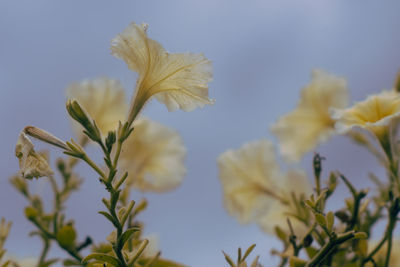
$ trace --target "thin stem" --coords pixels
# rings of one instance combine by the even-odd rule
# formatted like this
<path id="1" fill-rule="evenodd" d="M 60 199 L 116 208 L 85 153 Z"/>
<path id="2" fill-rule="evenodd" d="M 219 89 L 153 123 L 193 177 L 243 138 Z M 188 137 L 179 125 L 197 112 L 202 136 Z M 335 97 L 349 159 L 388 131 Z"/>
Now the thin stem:
<path id="1" fill-rule="evenodd" d="M 44 245 L 39 259 L 38 266 L 39 267 L 44 265 L 45 259 L 47 255 L 50 245 L 49 239 L 45 238 L 47 237 L 42 237 Z"/>
<path id="2" fill-rule="evenodd" d="M 117 166 L 117 165 L 119 158 L 122 146 L 122 142 L 118 141 L 117 146 L 117 148 L 115 156 L 113 162 L 113 168 L 116 168 Z"/>

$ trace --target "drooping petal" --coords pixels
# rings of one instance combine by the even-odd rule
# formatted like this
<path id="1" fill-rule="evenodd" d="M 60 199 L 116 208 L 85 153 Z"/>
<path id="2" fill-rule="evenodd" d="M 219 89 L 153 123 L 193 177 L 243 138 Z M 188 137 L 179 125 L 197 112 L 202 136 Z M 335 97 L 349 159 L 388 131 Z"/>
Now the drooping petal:
<path id="1" fill-rule="evenodd" d="M 160 102 L 165 104 L 170 111 L 178 109 L 189 111 L 197 107 L 202 107 L 206 104 L 211 104 L 214 102 L 208 98 L 208 83 L 212 78 L 212 70 L 211 61 L 206 58 L 201 54 L 182 53 L 176 54 L 170 54 L 157 42 L 147 37 L 147 24 L 138 25 L 132 22 L 122 33 L 112 40 L 111 45 L 112 54 L 124 60 L 130 69 L 138 73 L 139 77 L 137 83 L 128 121 L 133 121 L 143 107 L 146 101 L 155 94 Z"/>
<path id="2" fill-rule="evenodd" d="M 79 83 L 75 83 L 67 88 L 67 98 L 75 98 L 79 103 L 96 123 L 102 134 L 105 135 L 110 131 L 117 129 L 119 121 L 123 122 L 126 119 L 128 108 L 125 97 L 125 92 L 122 86 L 118 81 L 104 77 L 91 80 L 85 80 Z M 73 121 L 73 127 L 78 137 L 83 138 L 82 127 L 77 122 Z"/>
<path id="3" fill-rule="evenodd" d="M 297 107 L 293 111 L 279 119 L 271 128 L 272 133 L 277 136 L 280 142 L 280 149 L 283 156 L 290 161 L 298 161 L 306 153 L 331 136 L 334 131 L 334 121 L 331 117 L 330 112 L 331 108 L 344 108 L 348 102 L 348 92 L 345 79 L 341 78 L 320 70 L 313 70 L 311 83 L 302 90 L 301 94 L 301 98 Z"/>
<path id="4" fill-rule="evenodd" d="M 127 184 L 142 191 L 147 191 L 162 192 L 170 190 L 176 187 L 181 183 L 186 172 L 184 161 L 186 151 L 181 138 L 174 130 L 145 118 L 140 118 L 134 124 L 134 130 L 131 135 L 124 144 L 120 159 L 120 165 L 121 169 L 128 171 L 129 175 L 127 180 Z"/>

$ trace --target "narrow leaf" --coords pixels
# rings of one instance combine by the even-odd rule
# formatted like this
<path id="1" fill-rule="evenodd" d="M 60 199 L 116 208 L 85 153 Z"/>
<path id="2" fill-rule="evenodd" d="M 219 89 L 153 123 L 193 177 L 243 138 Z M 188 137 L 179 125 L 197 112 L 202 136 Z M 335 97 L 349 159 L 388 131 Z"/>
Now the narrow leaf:
<path id="1" fill-rule="evenodd" d="M 315 218 L 319 225 L 322 225 L 320 226 L 326 227 L 326 220 L 324 216 L 323 215 L 319 213 L 315 213 Z"/>
<path id="2" fill-rule="evenodd" d="M 332 231 L 334 223 L 334 213 L 331 211 L 327 213 L 326 219 L 327 223 L 327 227 L 329 231 Z"/>
<path id="3" fill-rule="evenodd" d="M 94 259 L 102 262 L 109 263 L 115 266 L 119 266 L 121 265 L 120 261 L 116 258 L 112 256 L 106 254 L 98 253 L 93 253 L 89 255 L 82 260 L 82 263 L 86 263 L 90 260 Z"/>
<path id="4" fill-rule="evenodd" d="M 97 213 L 99 213 L 106 217 L 114 226 L 118 227 L 118 222 L 108 213 L 104 211 L 100 211 Z"/>
<path id="5" fill-rule="evenodd" d="M 140 231 L 140 227 L 133 227 L 128 229 L 122 234 L 120 238 L 121 238 L 122 245 L 123 244 L 125 244 L 131 237 L 134 233 Z"/>
<path id="6" fill-rule="evenodd" d="M 243 260 L 241 261 L 245 261 L 248 256 L 253 250 L 255 248 L 256 244 L 252 244 L 245 252 L 243 256 Z"/>

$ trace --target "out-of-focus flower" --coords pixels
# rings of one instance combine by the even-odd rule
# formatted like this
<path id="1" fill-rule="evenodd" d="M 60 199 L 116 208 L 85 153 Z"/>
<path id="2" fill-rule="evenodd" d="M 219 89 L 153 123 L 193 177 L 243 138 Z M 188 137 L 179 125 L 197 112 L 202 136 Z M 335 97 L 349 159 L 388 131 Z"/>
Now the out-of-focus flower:
<path id="1" fill-rule="evenodd" d="M 85 80 L 79 83 L 74 83 L 67 88 L 67 97 L 76 99 L 80 105 L 89 115 L 93 119 L 94 119 L 101 133 L 105 135 L 110 131 L 117 130 L 119 121 L 123 122 L 126 119 L 128 108 L 125 97 L 125 92 L 122 86 L 118 81 L 104 77 L 91 80 Z M 79 139 L 84 137 L 81 126 L 75 121 L 73 121 L 73 127 Z"/>
<path id="2" fill-rule="evenodd" d="M 330 108 L 345 108 L 348 103 L 348 90 L 345 78 L 338 77 L 321 70 L 314 70 L 312 73 L 312 82 L 301 91 L 301 98 L 296 109 L 279 119 L 271 128 L 272 133 L 277 136 L 280 142 L 280 149 L 283 156 L 290 161 L 297 161 L 307 152 L 314 148 L 315 146 L 324 141 L 334 132 L 334 121 L 331 117 Z"/>
<path id="3" fill-rule="evenodd" d="M 34 147 L 32 143 L 29 139 L 24 132 L 21 132 L 18 139 L 15 150 L 15 154 L 19 161 L 20 171 L 23 177 L 29 179 L 52 175 L 53 173 L 48 163 L 46 153 L 35 153 Z"/>
<path id="4" fill-rule="evenodd" d="M 285 201 L 275 201 L 269 212 L 265 213 L 266 214 L 259 219 L 258 223 L 262 230 L 270 234 L 274 234 L 274 227 L 278 225 L 284 229 L 288 228 L 287 222 L 287 218 L 290 219 L 293 229 L 296 235 L 301 236 L 305 234 L 307 230 L 306 226 L 302 222 L 292 216 L 297 216 L 299 212 L 298 210 L 302 195 L 304 197 L 312 193 L 312 186 L 309 181 L 305 172 L 301 170 L 290 170 L 283 176 L 283 184 L 280 189 L 279 193 Z M 297 198 L 299 202 L 294 202 L 292 194 Z"/>
<path id="5" fill-rule="evenodd" d="M 208 83 L 212 78 L 212 68 L 211 61 L 206 58 L 201 54 L 183 53 L 171 54 L 166 51 L 158 42 L 147 37 L 147 24 L 138 25 L 132 22 L 124 31 L 112 40 L 111 45 L 112 54 L 117 57 L 123 59 L 131 70 L 138 73 L 138 79 L 132 104 L 128 120 L 130 123 L 134 120 L 148 99 L 155 94 L 156 98 L 167 106 L 168 110 L 175 110 L 179 108 L 186 111 L 209 104 L 214 102 L 208 98 Z"/>
<path id="6" fill-rule="evenodd" d="M 390 259 L 389 264 L 390 267 L 400 266 L 400 254 L 398 253 L 400 250 L 400 240 L 393 240 L 391 251 L 391 255 Z M 376 265 L 371 264 L 373 263 L 369 263 L 365 266 L 370 267 L 376 266 L 379 267 L 384 267 L 385 265 L 386 255 L 387 249 L 387 245 L 385 244 L 376 254 L 373 258 L 375 259 Z M 369 251 L 373 251 L 371 250 L 374 249 L 377 244 L 377 242 L 370 242 L 369 246 L 368 247 Z"/>
<path id="7" fill-rule="evenodd" d="M 276 189 L 280 187 L 282 177 L 275 157 L 274 148 L 272 143 L 264 139 L 245 144 L 237 150 L 229 150 L 220 155 L 218 159 L 219 175 L 223 189 L 225 206 L 228 212 L 242 223 L 248 223 L 256 220 L 270 210 L 276 197 L 280 198 L 276 194 Z"/>
<path id="8" fill-rule="evenodd" d="M 182 139 L 174 130 L 148 119 L 140 118 L 134 122 L 134 130 L 131 135 L 124 144 L 120 157 L 119 165 L 122 169 L 127 171 L 129 175 L 127 179 L 127 186 L 131 186 L 142 191 L 147 191 L 162 192 L 170 190 L 178 186 L 181 182 L 185 174 L 184 160 L 186 152 Z"/>
<path id="9" fill-rule="evenodd" d="M 332 117 L 337 120 L 336 127 L 339 133 L 347 133 L 356 127 L 371 131 L 381 142 L 385 135 L 391 122 L 400 117 L 400 94 L 394 91 L 383 91 L 379 94 L 369 96 L 363 101 L 355 103 L 352 107 L 342 110 L 337 109 L 333 110 L 333 114 Z"/>
<path id="10" fill-rule="evenodd" d="M 19 267 L 36 267 L 38 262 L 38 259 L 32 257 L 22 258 L 17 257 L 13 255 L 7 254 L 5 254 L 5 257 L 4 257 L 6 261 L 10 261 L 10 264 L 6 266 Z"/>

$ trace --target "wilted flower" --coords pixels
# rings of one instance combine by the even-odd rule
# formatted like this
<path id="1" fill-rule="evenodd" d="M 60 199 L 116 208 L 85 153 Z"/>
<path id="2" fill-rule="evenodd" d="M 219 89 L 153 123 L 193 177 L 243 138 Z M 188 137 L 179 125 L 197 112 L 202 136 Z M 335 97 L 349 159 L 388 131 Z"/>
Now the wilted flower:
<path id="1" fill-rule="evenodd" d="M 104 77 L 91 80 L 85 80 L 79 83 L 75 83 L 67 88 L 67 97 L 76 99 L 92 119 L 94 119 L 101 133 L 105 136 L 109 131 L 117 130 L 119 121 L 123 121 L 126 119 L 128 108 L 125 97 L 125 92 L 122 86 L 118 81 Z M 73 121 L 74 129 L 78 137 L 83 138 L 82 127 L 77 122 Z"/>
<path id="2" fill-rule="evenodd" d="M 140 118 L 134 122 L 134 130 L 131 135 L 124 144 L 119 163 L 121 168 L 127 171 L 129 175 L 127 179 L 127 186 L 131 186 L 143 191 L 149 191 L 162 192 L 173 189 L 180 184 L 186 171 L 183 163 L 185 157 L 186 151 L 181 138 L 174 130 L 145 118 Z"/>
<path id="3" fill-rule="evenodd" d="M 149 98 L 155 95 L 158 100 L 165 104 L 170 111 L 175 110 L 179 108 L 186 111 L 209 104 L 214 102 L 208 98 L 208 87 L 207 83 L 211 81 L 212 77 L 212 70 L 211 61 L 206 58 L 201 54 L 182 53 L 172 54 L 168 53 L 158 42 L 147 37 L 147 24 L 138 25 L 132 22 L 124 31 L 112 40 L 111 46 L 112 54 L 117 57 L 123 59 L 131 70 L 139 74 L 136 89 L 128 119 L 131 124 Z"/>
<path id="4" fill-rule="evenodd" d="M 384 91 L 379 94 L 369 96 L 363 101 L 357 103 L 347 109 L 342 110 L 334 109 L 332 117 L 337 120 L 336 127 L 339 133 L 347 133 L 356 127 L 365 129 L 371 132 L 381 141 L 384 139 L 390 124 L 393 120 L 400 117 L 400 94 L 394 91 Z"/>
<path id="5" fill-rule="evenodd" d="M 279 188 L 283 201 L 275 201 L 269 212 L 265 213 L 266 214 L 259 219 L 258 223 L 262 230 L 273 235 L 274 231 L 274 227 L 278 225 L 284 229 L 288 229 L 287 218 L 289 218 L 294 231 L 296 235 L 303 235 L 307 231 L 305 224 L 294 217 L 299 216 L 299 208 L 301 208 L 300 201 L 306 196 L 312 193 L 312 187 L 304 171 L 300 170 L 290 170 L 283 176 L 283 185 Z M 293 196 L 297 197 L 297 202 L 294 201 Z M 305 215 L 305 212 L 303 211 L 301 215 Z"/>
<path id="6" fill-rule="evenodd" d="M 269 211 L 276 197 L 276 189 L 279 188 L 282 176 L 279 169 L 275 156 L 273 144 L 264 139 L 263 140 L 255 141 L 246 144 L 237 150 L 228 150 L 218 157 L 219 175 L 222 184 L 224 195 L 224 204 L 229 213 L 234 216 L 242 223 L 248 223 L 254 221 Z"/>
<path id="7" fill-rule="evenodd" d="M 347 106 L 348 102 L 348 92 L 345 78 L 338 77 L 321 70 L 314 70 L 312 73 L 312 82 L 301 91 L 301 98 L 296 109 L 279 119 L 271 128 L 272 133 L 277 136 L 280 141 L 280 149 L 283 156 L 290 161 L 297 161 L 307 152 L 314 148 L 315 146 L 324 141 L 334 132 L 334 121 L 331 117 L 330 108 L 343 108 Z"/>
<path id="8" fill-rule="evenodd" d="M 20 169 L 22 176 L 28 179 L 32 179 L 34 177 L 38 178 L 40 177 L 52 175 L 53 173 L 47 161 L 45 154 L 41 153 L 35 153 L 34 147 L 32 143 L 29 139 L 24 132 L 21 132 L 18 139 L 15 150 L 16 157 L 19 159 L 19 163 Z"/>

